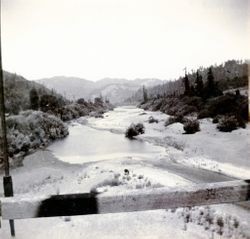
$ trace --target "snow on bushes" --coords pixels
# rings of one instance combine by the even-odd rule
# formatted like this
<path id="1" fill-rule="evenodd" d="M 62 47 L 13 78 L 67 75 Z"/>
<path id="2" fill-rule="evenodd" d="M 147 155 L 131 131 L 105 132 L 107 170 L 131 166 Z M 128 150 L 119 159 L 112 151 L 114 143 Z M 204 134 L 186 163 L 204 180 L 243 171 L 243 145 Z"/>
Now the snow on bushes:
<path id="1" fill-rule="evenodd" d="M 143 134 L 145 132 L 145 128 L 143 124 L 141 123 L 137 123 L 139 124 L 131 124 L 127 130 L 126 129 L 125 136 L 130 139 L 131 139 L 140 134 Z"/>
<path id="2" fill-rule="evenodd" d="M 52 115 L 38 111 L 27 110 L 22 112 L 18 115 L 7 117 L 6 121 L 7 129 L 7 136 L 9 148 L 9 153 L 10 157 L 24 155 L 32 149 L 47 145 L 50 142 L 57 139 L 63 138 L 68 135 L 68 129 L 66 125 L 62 121 L 56 117 Z"/>

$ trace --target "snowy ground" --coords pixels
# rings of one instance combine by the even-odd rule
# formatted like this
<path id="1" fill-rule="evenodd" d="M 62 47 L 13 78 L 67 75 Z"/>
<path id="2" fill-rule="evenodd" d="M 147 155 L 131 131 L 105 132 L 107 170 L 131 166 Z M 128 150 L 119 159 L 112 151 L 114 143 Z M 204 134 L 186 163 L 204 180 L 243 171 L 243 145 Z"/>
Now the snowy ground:
<path id="1" fill-rule="evenodd" d="M 234 205 L 220 205 L 207 207 L 188 208 L 175 210 L 162 210 L 141 212 L 69 217 L 16 220 L 16 227 L 17 239 L 50 238 L 54 239 L 63 238 L 70 238 L 74 239 L 87 238 L 167 238 L 175 237 L 176 239 L 183 238 L 250 238 L 250 212 L 242 207 Z M 152 167 L 150 163 L 141 162 L 139 158 L 134 160 L 123 155 L 115 159 L 94 161 L 78 164 L 70 164 L 59 160 L 48 150 L 36 152 L 25 159 L 23 167 L 12 170 L 15 194 L 25 194 L 30 195 L 86 192 L 95 191 L 126 190 L 167 186 L 172 187 L 194 183 L 161 167 Z M 242 168 L 243 175 L 238 171 L 232 175 L 242 178 L 249 176 L 247 159 L 249 142 L 246 138 L 250 131 L 249 126 L 244 130 L 238 130 L 232 133 L 223 133 L 217 132 L 214 125 L 208 120 L 202 120 L 201 131 L 194 135 L 183 135 L 182 125 L 177 124 L 164 128 L 164 122 L 168 116 L 158 112 L 145 112 L 139 109 L 118 108 L 113 112 L 106 113 L 104 119 L 82 118 L 80 123 L 87 124 L 92 127 L 117 133 L 123 133 L 130 123 L 144 122 L 146 129 L 146 134 L 138 138 L 167 148 L 163 158 L 154 160 L 175 161 L 183 163 L 190 163 L 197 167 L 205 167 L 223 171 L 231 175 L 237 164 Z M 0 239 L 11 238 L 7 221 L 2 221 L 2 226 L 0 230 Z M 151 124 L 145 123 L 151 114 L 161 121 L 157 124 Z M 203 158 L 205 165 L 196 163 L 194 159 Z M 230 169 L 220 167 L 228 164 L 232 165 Z M 232 159 L 240 157 L 236 165 Z M 129 169 L 129 175 L 125 175 L 124 169 Z M 0 187 L 0 196 L 3 192 L 2 186 Z M 246 153 L 240 154 L 240 149 Z M 227 148 L 231 152 L 227 154 Z M 217 164 L 214 168 L 212 164 Z"/>

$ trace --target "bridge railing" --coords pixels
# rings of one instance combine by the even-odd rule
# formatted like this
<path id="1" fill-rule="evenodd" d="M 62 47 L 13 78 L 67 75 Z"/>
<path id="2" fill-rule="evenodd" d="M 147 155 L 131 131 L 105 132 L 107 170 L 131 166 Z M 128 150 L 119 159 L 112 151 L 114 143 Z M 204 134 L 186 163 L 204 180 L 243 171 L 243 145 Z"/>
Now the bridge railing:
<path id="1" fill-rule="evenodd" d="M 216 204 L 241 202 L 250 200 L 250 180 L 237 180 L 233 181 L 215 183 L 199 184 L 170 188 L 164 187 L 160 188 L 133 190 L 117 192 L 93 193 L 75 194 L 55 195 L 33 196 L 21 196 L 15 195 L 14 197 L 0 198 L 1 206 L 1 214 L 3 219 L 18 219 L 47 217 L 81 215 L 111 213 L 139 211 L 185 207 Z"/>

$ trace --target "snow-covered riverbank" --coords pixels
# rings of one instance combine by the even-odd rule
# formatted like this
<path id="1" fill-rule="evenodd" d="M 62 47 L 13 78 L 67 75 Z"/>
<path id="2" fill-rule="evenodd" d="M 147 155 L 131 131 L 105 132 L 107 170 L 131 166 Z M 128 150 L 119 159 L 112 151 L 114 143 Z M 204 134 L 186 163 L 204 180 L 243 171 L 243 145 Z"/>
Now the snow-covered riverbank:
<path id="1" fill-rule="evenodd" d="M 98 148 L 96 152 L 98 156 L 92 160 L 91 155 L 96 153 L 88 150 L 89 157 L 80 157 L 83 152 L 76 148 L 69 150 L 67 157 L 64 157 L 68 150 L 63 148 L 63 141 L 52 145 L 48 150 L 38 151 L 24 159 L 24 166 L 12 170 L 15 194 L 24 194 L 28 195 L 41 194 L 58 194 L 84 192 L 96 190 L 100 192 L 114 190 L 120 191 L 134 189 L 168 186 L 186 185 L 207 180 L 225 180 L 215 173 L 204 178 L 199 174 L 206 175 L 205 170 L 196 175 L 197 169 L 192 177 L 188 175 L 192 173 L 188 168 L 185 176 L 176 174 L 165 163 L 169 161 L 173 163 L 185 156 L 186 163 L 189 155 L 202 154 L 200 150 L 194 151 L 188 150 L 187 144 L 192 142 L 191 137 L 196 138 L 205 137 L 206 131 L 191 135 L 182 135 L 182 127 L 177 124 L 167 130 L 164 126 L 164 122 L 168 116 L 157 112 L 145 112 L 140 109 L 121 107 L 105 114 L 103 119 L 85 118 L 79 120 L 88 126 L 99 130 L 101 139 L 100 144 L 112 135 L 101 136 L 105 130 L 115 132 L 117 143 L 126 144 L 123 134 L 116 134 L 125 132 L 128 125 L 133 122 L 143 122 L 146 127 L 146 134 L 137 138 L 143 141 L 148 141 L 158 145 L 153 147 L 153 152 L 148 149 L 143 150 L 143 145 L 135 140 L 137 153 L 132 152 L 119 154 L 114 152 L 115 157 L 107 157 L 113 154 L 108 151 L 97 151 L 104 149 Z M 163 210 L 144 212 L 125 213 L 87 216 L 21 220 L 16 221 L 17 239 L 50 238 L 54 239 L 63 238 L 94 238 L 98 237 L 107 238 L 168 238 L 172 236 L 179 238 L 250 238 L 249 227 L 250 212 L 236 205 L 219 205 L 207 207 L 198 207 L 193 209 Z M 81 137 L 81 127 L 77 122 L 70 126 L 70 132 L 74 132 L 64 142 L 71 142 L 70 137 L 78 137 L 76 141 L 87 147 L 88 135 Z M 0 232 L 0 238 L 11 238 L 9 233 L 8 222 L 3 220 Z M 237 145 L 236 141 L 243 138 L 249 131 L 249 127 L 245 131 L 241 132 L 233 145 L 231 150 L 237 156 L 238 145 L 245 146 L 246 142 Z M 159 120 L 159 124 L 149 124 L 145 121 L 152 115 Z M 230 136 L 222 133 L 223 137 L 213 137 L 217 140 L 210 143 L 210 148 L 213 142 L 217 142 Z M 202 124 L 202 131 L 205 125 L 213 125 L 208 121 Z M 108 152 L 103 160 L 101 152 Z M 209 149 L 204 155 L 216 155 L 216 153 L 209 154 Z M 129 175 L 124 174 L 124 169 L 129 170 Z M 0 194 L 4 191 L 1 185 Z M 104 147 L 109 147 L 106 141 Z M 152 147 L 151 143 L 145 146 Z M 64 153 L 60 154 L 60 148 Z M 245 153 L 249 152 L 246 147 Z M 182 140 L 186 136 L 186 141 Z M 166 167 L 162 167 L 163 163 Z"/>

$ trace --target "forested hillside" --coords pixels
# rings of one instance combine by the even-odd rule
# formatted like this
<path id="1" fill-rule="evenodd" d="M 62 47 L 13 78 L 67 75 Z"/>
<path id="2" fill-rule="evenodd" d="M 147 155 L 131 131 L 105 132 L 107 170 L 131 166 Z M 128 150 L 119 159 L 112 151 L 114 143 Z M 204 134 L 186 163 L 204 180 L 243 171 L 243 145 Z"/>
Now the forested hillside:
<path id="1" fill-rule="evenodd" d="M 4 74 L 4 82 L 5 100 L 6 112 L 10 114 L 17 114 L 21 111 L 23 110 L 32 109 L 32 104 L 30 101 L 30 94 L 32 94 L 32 90 L 37 92 L 35 93 L 40 99 L 43 95 L 54 95 L 57 99 L 57 100 L 61 102 L 62 105 L 66 103 L 67 101 L 63 97 L 48 89 L 42 85 L 38 83 L 31 81 L 26 80 L 25 78 L 19 75 L 11 73 L 5 71 Z"/>
<path id="2" fill-rule="evenodd" d="M 248 82 L 248 67 L 247 62 L 233 60 L 229 60 L 222 64 L 218 65 L 211 66 L 212 68 L 214 80 L 220 90 L 220 91 L 224 91 L 232 89 L 241 88 L 247 88 Z M 178 96 L 184 93 L 185 87 L 183 82 L 185 77 L 179 77 L 179 79 L 171 80 L 163 84 L 152 87 L 147 87 L 147 94 L 149 98 L 163 97 L 168 96 L 174 96 L 172 95 Z M 208 72 L 210 67 L 205 68 L 201 66 L 199 69 L 190 71 L 186 73 L 189 83 L 191 90 L 195 87 L 197 75 L 198 72 L 200 78 L 203 83 L 206 81 Z M 142 88 L 136 92 L 132 97 L 126 100 L 126 102 L 131 102 L 131 103 L 143 101 L 143 92 Z"/>
<path id="3" fill-rule="evenodd" d="M 184 123 L 188 120 L 183 116 L 194 116 L 199 119 L 211 117 L 214 123 L 218 123 L 217 128 L 222 131 L 231 131 L 240 127 L 245 127 L 245 123 L 248 119 L 249 110 L 248 109 L 248 87 L 247 64 L 239 61 L 229 61 L 222 65 L 205 68 L 199 68 L 196 72 L 186 73 L 184 77 L 180 78 L 176 81 L 167 83 L 163 85 L 148 89 L 144 88 L 138 94 L 142 95 L 136 99 L 141 99 L 140 108 L 154 111 L 159 110 L 175 117 L 165 124 L 176 122 Z M 190 125 L 195 125 L 197 131 L 199 130 L 198 121 L 193 122 L 188 121 Z"/>

